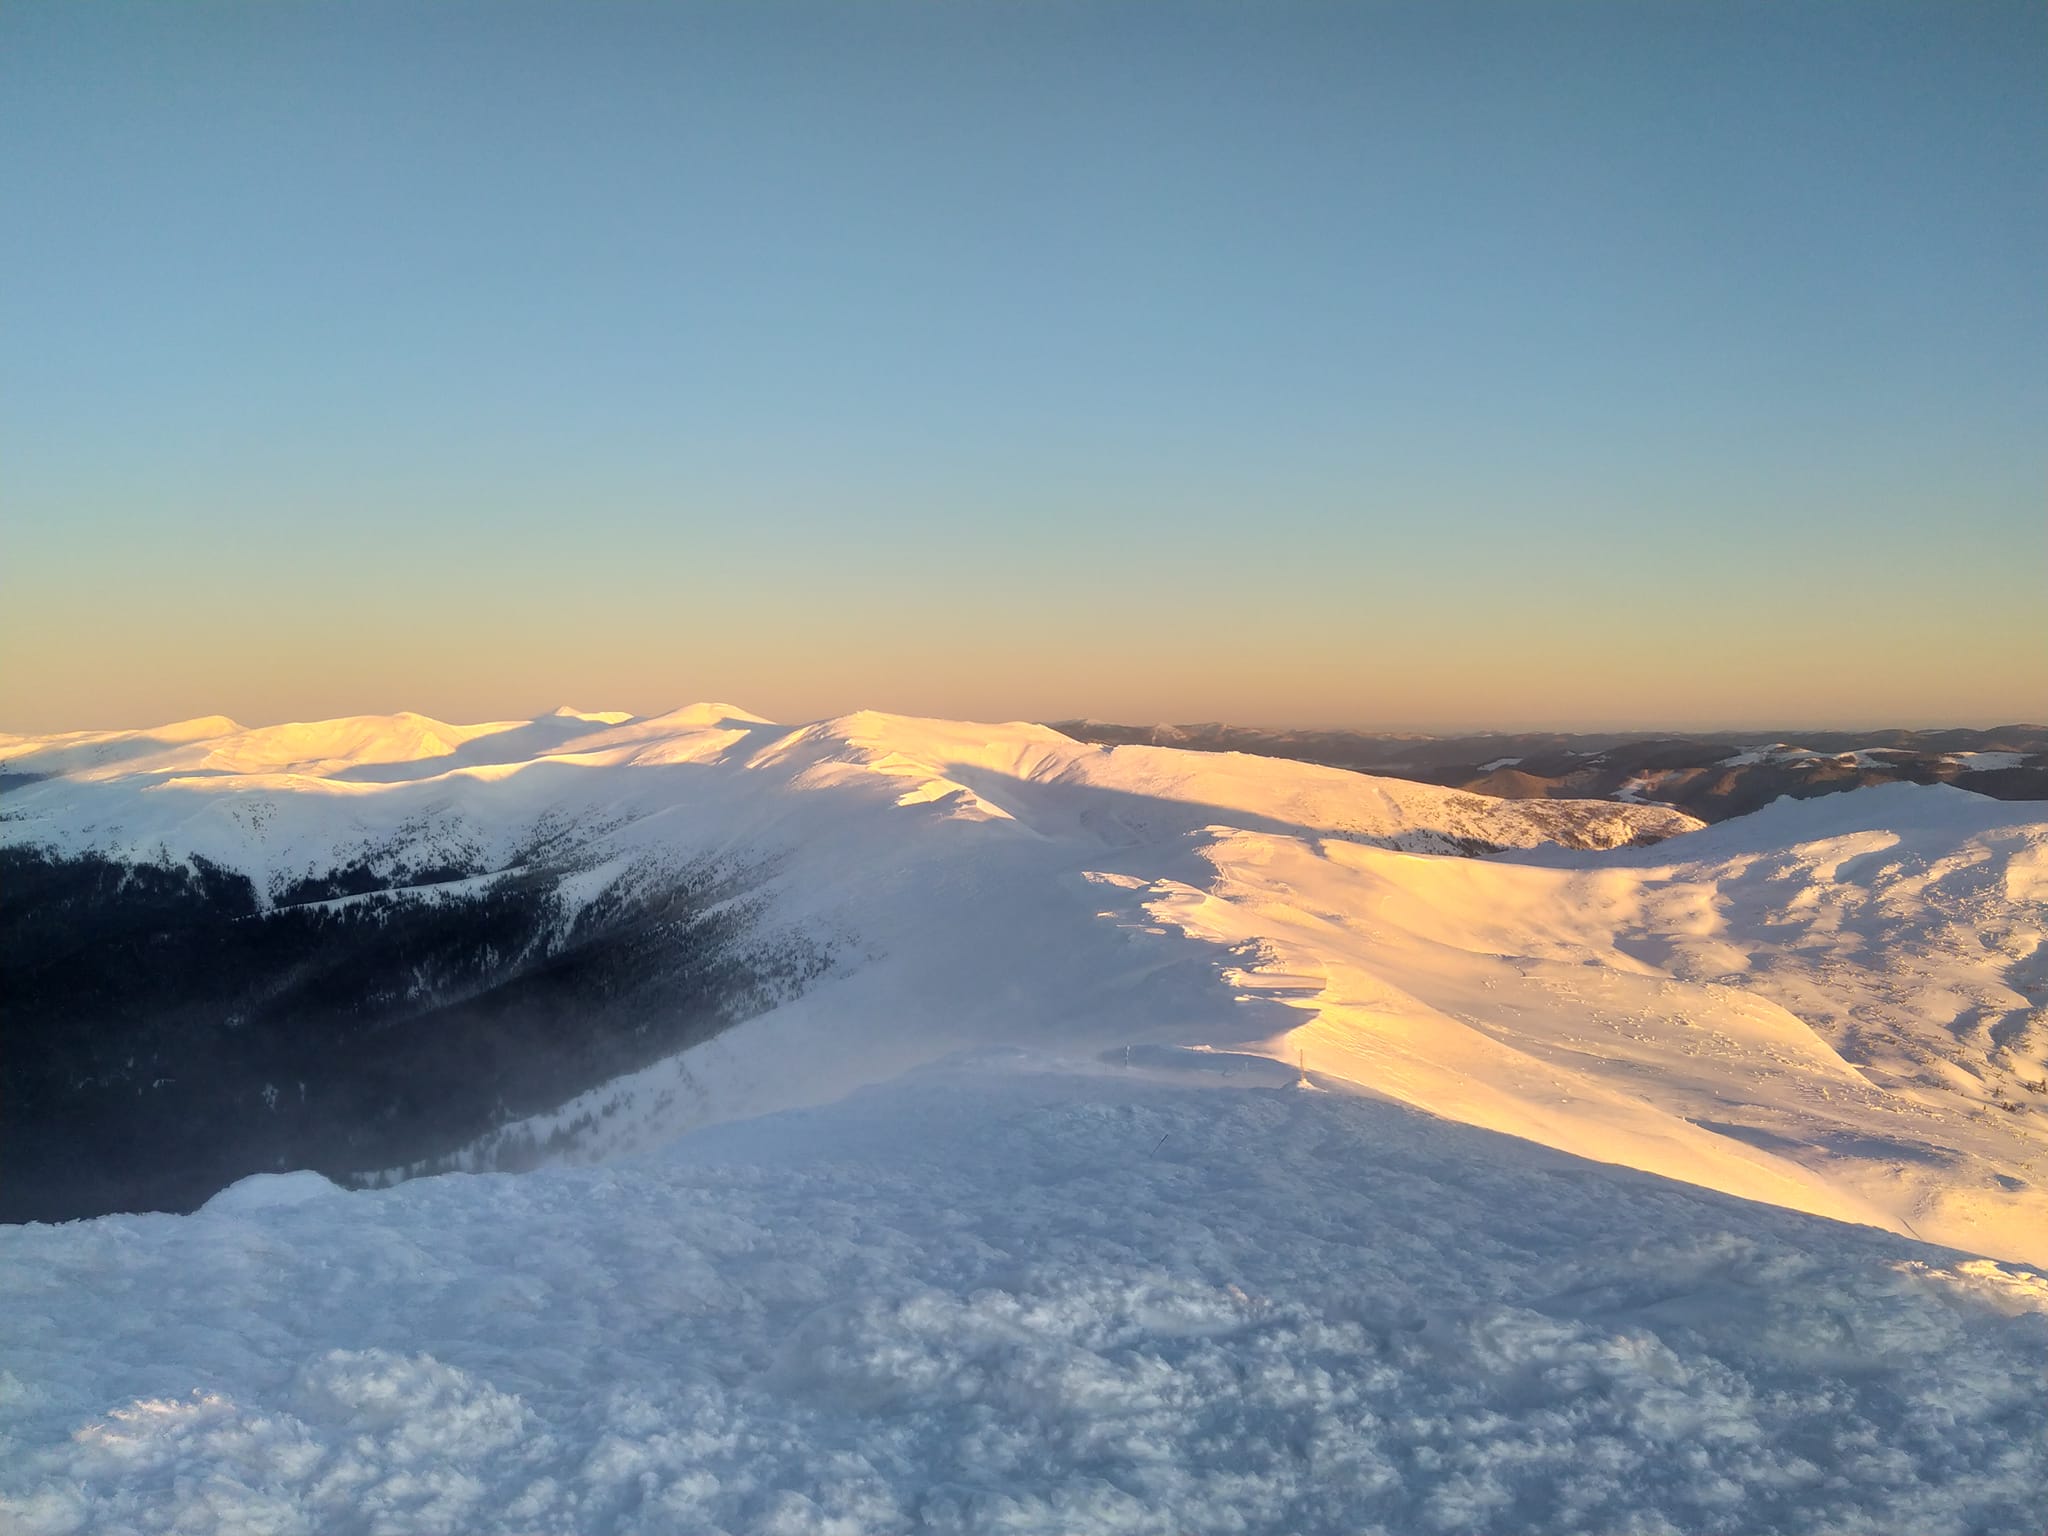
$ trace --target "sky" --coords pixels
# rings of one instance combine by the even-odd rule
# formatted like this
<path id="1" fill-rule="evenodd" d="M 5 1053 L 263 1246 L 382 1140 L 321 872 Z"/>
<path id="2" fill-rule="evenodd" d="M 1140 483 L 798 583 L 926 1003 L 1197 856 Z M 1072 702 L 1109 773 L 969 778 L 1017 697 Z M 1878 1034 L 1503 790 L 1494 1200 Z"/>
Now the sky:
<path id="1" fill-rule="evenodd" d="M 1999 723 L 2048 717 L 2048 8 L 2035 3 L 1387 4 L 945 3 L 96 5 L 10 0 L 0 19 L 0 731 L 106 728 L 224 712 L 248 723 L 410 709 L 460 721 L 722 699 L 786 721 L 870 708 L 977 718 L 1204 720 L 1398 729 Z"/>

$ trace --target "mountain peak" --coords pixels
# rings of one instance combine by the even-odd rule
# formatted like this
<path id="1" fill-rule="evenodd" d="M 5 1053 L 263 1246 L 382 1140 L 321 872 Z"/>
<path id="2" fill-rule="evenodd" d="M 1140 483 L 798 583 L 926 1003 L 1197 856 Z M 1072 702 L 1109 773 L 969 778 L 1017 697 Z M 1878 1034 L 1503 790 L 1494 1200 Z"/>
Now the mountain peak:
<path id="1" fill-rule="evenodd" d="M 766 718 L 740 707 L 726 703 L 709 701 L 691 704 L 655 717 L 663 723 L 680 727 L 703 726 L 715 726 L 723 724 L 758 725 L 775 723 Z"/>

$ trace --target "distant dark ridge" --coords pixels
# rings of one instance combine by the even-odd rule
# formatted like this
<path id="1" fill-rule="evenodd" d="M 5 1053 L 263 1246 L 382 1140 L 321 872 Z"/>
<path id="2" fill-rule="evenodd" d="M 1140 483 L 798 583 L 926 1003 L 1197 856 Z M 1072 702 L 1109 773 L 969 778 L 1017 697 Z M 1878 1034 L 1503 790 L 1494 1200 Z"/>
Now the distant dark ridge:
<path id="1" fill-rule="evenodd" d="M 1134 726 L 1092 721 L 1055 721 L 1050 726 L 1077 740 L 1114 745 L 1158 745 L 1198 751 L 1236 751 L 1424 782 L 1510 799 L 1569 798 L 1631 800 L 1672 806 L 1711 822 L 1746 814 L 1787 795 L 1804 798 L 1889 782 L 1946 783 L 2005 800 L 2048 800 L 2048 726 L 2019 724 L 1982 729 L 1745 732 L 1724 734 L 1510 733 L 1436 737 L 1336 730 L 1272 730 L 1224 725 Z M 1983 768 L 1954 758 L 1961 753 L 2012 753 L 2017 762 Z M 1804 751 L 1739 760 L 1775 743 Z"/>

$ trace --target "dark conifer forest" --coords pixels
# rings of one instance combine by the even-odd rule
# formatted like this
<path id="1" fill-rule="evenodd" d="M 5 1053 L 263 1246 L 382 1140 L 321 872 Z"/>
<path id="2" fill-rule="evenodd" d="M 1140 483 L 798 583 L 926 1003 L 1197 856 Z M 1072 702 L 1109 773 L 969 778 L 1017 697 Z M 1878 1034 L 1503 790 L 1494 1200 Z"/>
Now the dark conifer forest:
<path id="1" fill-rule="evenodd" d="M 405 870 L 397 881 L 363 863 L 302 882 L 266 903 L 246 877 L 196 858 L 185 864 L 135 864 L 10 846 L 0 851 L 0 1221 L 59 1220 L 121 1210 L 187 1210 L 247 1173 L 308 1166 L 337 1179 L 441 1156 L 505 1122 L 553 1108 L 588 1087 L 651 1062 L 800 990 L 827 962 L 813 946 L 757 936 L 751 873 L 705 868 L 602 897 L 571 915 L 557 889 L 563 871 L 531 868 L 480 882 L 469 869 Z"/>

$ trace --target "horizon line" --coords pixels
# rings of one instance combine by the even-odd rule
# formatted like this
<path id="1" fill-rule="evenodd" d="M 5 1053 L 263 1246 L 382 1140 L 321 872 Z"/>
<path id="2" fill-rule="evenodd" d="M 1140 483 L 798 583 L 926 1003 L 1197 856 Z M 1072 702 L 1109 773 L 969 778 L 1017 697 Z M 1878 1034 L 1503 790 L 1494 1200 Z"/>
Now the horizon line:
<path id="1" fill-rule="evenodd" d="M 985 724 L 1026 723 L 1057 730 L 1064 726 L 1092 726 L 1134 731 L 1175 730 L 1222 730 L 1335 734 L 1388 739 L 1438 740 L 1529 736 L 1673 738 L 1740 736 L 1746 740 L 1792 742 L 1798 735 L 1903 732 L 1928 735 L 1959 731 L 2048 731 L 2048 723 L 2013 719 L 1984 724 L 1783 724 L 1769 727 L 1727 724 L 1681 725 L 1672 724 L 1473 726 L 1424 728 L 1394 723 L 1373 725 L 1320 722 L 1254 722 L 1222 718 L 1146 721 L 1087 715 L 988 717 L 928 714 L 865 707 L 791 720 L 763 717 L 765 723 L 797 728 L 862 713 Z M 704 699 L 649 712 L 585 710 L 565 705 L 527 715 L 502 715 L 480 720 L 465 720 L 409 709 L 281 719 L 252 724 L 224 713 L 190 715 L 143 725 L 82 726 L 45 730 L 0 729 L 0 736 L 22 739 L 146 732 L 218 718 L 245 732 L 338 721 L 411 715 L 439 724 L 467 727 L 496 723 L 527 724 L 572 714 L 622 713 L 628 717 L 617 725 L 645 721 L 707 705 L 743 709 L 727 700 Z"/>

